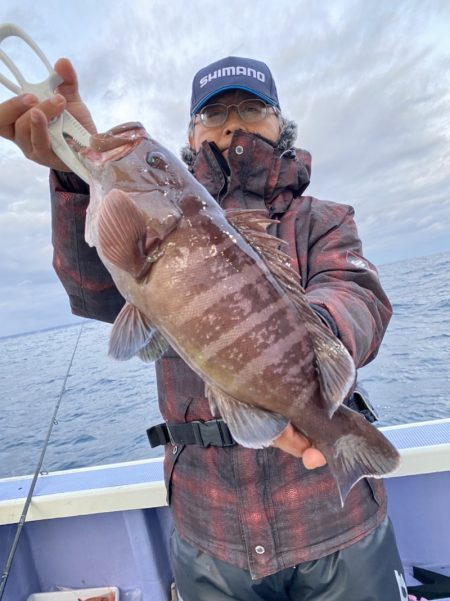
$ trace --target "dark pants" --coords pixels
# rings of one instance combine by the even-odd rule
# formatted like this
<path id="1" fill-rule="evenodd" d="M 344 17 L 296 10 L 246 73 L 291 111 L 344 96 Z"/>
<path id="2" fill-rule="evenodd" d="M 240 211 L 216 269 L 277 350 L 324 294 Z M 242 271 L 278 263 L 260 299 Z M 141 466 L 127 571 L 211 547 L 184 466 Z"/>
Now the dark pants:
<path id="1" fill-rule="evenodd" d="M 212 557 L 191 546 L 179 537 L 175 530 L 172 534 L 171 541 L 173 569 L 179 595 L 179 601 L 386 601 L 404 601 L 408 599 L 402 568 L 391 523 L 387 518 L 377 529 L 360 541 L 340 551 L 317 560 L 303 563 L 258 580 L 252 580 L 249 572 Z"/>

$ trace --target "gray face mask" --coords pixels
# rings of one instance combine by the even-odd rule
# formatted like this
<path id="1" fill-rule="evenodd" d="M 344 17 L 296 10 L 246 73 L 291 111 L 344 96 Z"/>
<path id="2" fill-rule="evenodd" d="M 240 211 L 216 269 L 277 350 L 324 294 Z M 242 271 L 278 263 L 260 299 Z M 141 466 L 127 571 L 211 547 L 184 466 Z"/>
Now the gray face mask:
<path id="1" fill-rule="evenodd" d="M 284 151 L 292 147 L 297 137 L 297 124 L 293 121 L 285 118 L 281 115 L 281 130 L 279 139 L 276 146 L 279 150 Z M 181 158 L 190 169 L 195 161 L 197 153 L 187 145 L 182 147 L 180 152 Z"/>

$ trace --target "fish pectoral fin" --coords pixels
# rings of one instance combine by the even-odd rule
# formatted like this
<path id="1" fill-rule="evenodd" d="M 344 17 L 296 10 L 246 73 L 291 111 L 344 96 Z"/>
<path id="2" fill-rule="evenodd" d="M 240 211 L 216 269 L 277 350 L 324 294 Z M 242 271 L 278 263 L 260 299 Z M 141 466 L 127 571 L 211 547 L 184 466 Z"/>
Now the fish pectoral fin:
<path id="1" fill-rule="evenodd" d="M 141 278 L 147 274 L 153 262 L 161 256 L 159 249 L 160 235 L 148 225 L 146 214 L 141 210 L 127 193 L 117 189 L 112 189 L 105 197 L 98 216 L 98 240 L 102 254 L 110 263 L 132 275 L 137 279 Z"/>
<path id="2" fill-rule="evenodd" d="M 283 432 L 290 422 L 286 417 L 241 402 L 227 394 L 218 388 L 205 383 L 205 392 L 210 404 L 211 411 L 215 414 L 216 408 L 228 426 L 235 441 L 245 447 L 258 449 L 270 446 L 277 437 Z"/>
<path id="3" fill-rule="evenodd" d="M 128 360 L 137 354 L 143 361 L 152 362 L 159 358 L 165 351 L 168 347 L 168 343 L 159 331 L 153 327 L 151 323 L 145 315 L 135 306 L 127 302 L 121 310 L 114 323 L 110 337 L 109 346 L 109 356 L 119 360 Z"/>
<path id="4" fill-rule="evenodd" d="M 335 422 L 335 430 L 341 434 L 333 440 L 328 439 L 319 443 L 317 447 L 325 456 L 330 470 L 337 484 L 342 507 L 349 492 L 356 482 L 365 477 L 381 478 L 396 471 L 400 464 L 400 456 L 397 450 L 392 444 L 376 427 L 371 424 L 360 414 L 350 409 L 344 405 L 340 407 L 332 417 L 330 422 Z"/>
<path id="5" fill-rule="evenodd" d="M 267 227 L 277 221 L 261 216 L 260 211 L 250 210 L 236 210 L 227 210 L 226 215 L 229 221 L 259 254 L 279 284 L 289 297 L 296 308 L 310 335 L 315 356 L 322 399 L 330 417 L 349 395 L 354 385 L 356 378 L 356 369 L 352 358 L 342 343 L 328 328 L 321 320 L 310 306 L 301 283 L 300 276 L 292 266 L 290 258 L 280 247 L 286 243 L 282 240 L 265 232 Z"/>
<path id="6" fill-rule="evenodd" d="M 140 350 L 137 354 L 140 359 L 145 362 L 153 362 L 159 359 L 169 347 L 169 344 L 166 339 L 158 329 L 152 329 L 151 336 L 147 343 L 145 347 Z"/>

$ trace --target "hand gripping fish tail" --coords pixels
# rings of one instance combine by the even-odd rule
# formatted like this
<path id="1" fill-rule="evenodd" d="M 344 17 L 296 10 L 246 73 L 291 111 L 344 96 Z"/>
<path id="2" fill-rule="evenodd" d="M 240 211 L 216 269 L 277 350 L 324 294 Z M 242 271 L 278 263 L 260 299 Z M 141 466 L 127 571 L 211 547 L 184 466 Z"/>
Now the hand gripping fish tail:
<path id="1" fill-rule="evenodd" d="M 343 405 L 335 413 L 331 419 L 322 421 L 322 430 L 318 439 L 313 442 L 326 457 L 328 466 L 336 482 L 342 507 L 351 488 L 361 479 L 365 477 L 381 478 L 396 471 L 400 464 L 400 457 L 398 451 L 378 429 L 371 424 L 360 414 Z"/>

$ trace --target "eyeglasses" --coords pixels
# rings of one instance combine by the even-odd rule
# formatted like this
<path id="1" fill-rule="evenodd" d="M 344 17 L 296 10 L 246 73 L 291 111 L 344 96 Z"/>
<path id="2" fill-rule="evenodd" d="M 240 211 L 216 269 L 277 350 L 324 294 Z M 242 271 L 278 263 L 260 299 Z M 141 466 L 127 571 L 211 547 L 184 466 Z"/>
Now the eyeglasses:
<path id="1" fill-rule="evenodd" d="M 228 105 L 220 103 L 209 104 L 199 111 L 198 115 L 202 124 L 208 128 L 218 127 L 224 124 L 228 118 L 229 112 L 231 108 L 236 108 L 239 116 L 245 123 L 255 123 L 265 119 L 270 108 L 277 114 L 276 107 L 271 106 L 258 99 L 246 99 L 237 104 L 232 104 Z"/>

